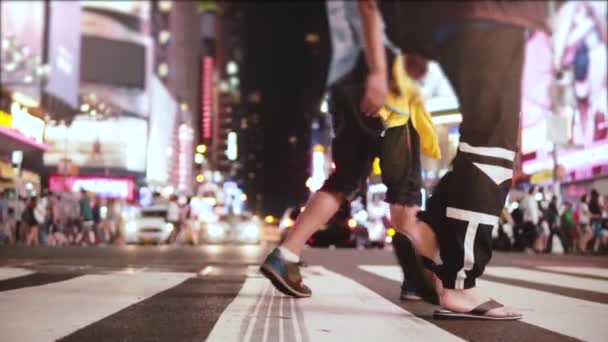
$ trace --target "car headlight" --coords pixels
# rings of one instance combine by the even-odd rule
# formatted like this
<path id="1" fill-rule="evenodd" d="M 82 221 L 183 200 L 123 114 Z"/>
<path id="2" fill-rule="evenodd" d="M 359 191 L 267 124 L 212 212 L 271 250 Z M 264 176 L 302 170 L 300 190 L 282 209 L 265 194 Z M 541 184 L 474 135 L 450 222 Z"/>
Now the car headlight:
<path id="1" fill-rule="evenodd" d="M 225 235 L 225 230 L 223 226 L 216 224 L 212 224 L 208 226 L 207 230 L 207 234 L 212 238 L 219 238 Z"/>
<path id="2" fill-rule="evenodd" d="M 164 227 L 165 229 L 165 231 L 173 231 L 174 229 L 174 225 L 171 223 L 166 223 Z"/>
<path id="3" fill-rule="evenodd" d="M 251 224 L 243 227 L 242 233 L 245 238 L 251 239 L 255 239 L 259 237 L 260 233 L 260 228 L 256 225 Z"/>
<path id="4" fill-rule="evenodd" d="M 129 234 L 135 234 L 137 229 L 137 226 L 135 222 L 133 221 L 129 221 L 126 226 L 126 233 Z"/>

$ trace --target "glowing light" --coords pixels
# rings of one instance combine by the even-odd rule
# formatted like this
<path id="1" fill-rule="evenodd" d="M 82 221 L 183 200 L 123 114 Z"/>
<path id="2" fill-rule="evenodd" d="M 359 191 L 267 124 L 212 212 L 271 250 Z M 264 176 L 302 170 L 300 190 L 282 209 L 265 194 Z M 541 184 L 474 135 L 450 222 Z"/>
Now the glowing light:
<path id="1" fill-rule="evenodd" d="M 237 133 L 232 131 L 228 133 L 227 140 L 227 148 L 225 152 L 225 154 L 229 160 L 236 160 L 238 156 L 238 155 Z"/>
<path id="2" fill-rule="evenodd" d="M 311 177 L 307 180 L 305 185 L 313 192 L 321 188 L 326 177 L 325 172 L 325 162 L 324 147 L 321 145 L 315 145 L 313 149 L 312 160 L 312 173 Z"/>
<path id="3" fill-rule="evenodd" d="M 196 148 L 196 152 L 202 154 L 206 153 L 207 149 L 207 145 L 203 144 L 202 145 L 198 145 Z"/>
<path id="4" fill-rule="evenodd" d="M 190 109 L 189 108 L 188 104 L 184 102 L 185 103 L 181 103 L 180 108 L 180 109 L 182 112 L 186 112 Z"/>
<path id="5" fill-rule="evenodd" d="M 161 77 L 165 77 L 168 75 L 169 71 L 169 69 L 167 63 L 160 63 L 158 67 L 158 73 Z"/>
<path id="6" fill-rule="evenodd" d="M 265 215 L 264 221 L 265 223 L 270 224 L 274 223 L 275 221 L 275 217 L 271 215 L 267 215 L 266 217 Z"/>
<path id="7" fill-rule="evenodd" d="M 281 221 L 280 228 L 285 229 L 287 229 L 294 225 L 294 221 L 291 218 L 287 217 Z"/>
<path id="8" fill-rule="evenodd" d="M 395 229 L 391 227 L 392 228 L 388 228 L 387 233 L 388 236 L 392 238 L 396 233 L 396 230 Z"/>
<path id="9" fill-rule="evenodd" d="M 315 33 L 307 33 L 305 37 L 306 42 L 311 43 L 315 43 L 319 42 L 320 38 L 319 34 Z"/>
<path id="10" fill-rule="evenodd" d="M 204 156 L 202 154 L 198 153 L 196 153 L 194 158 L 194 162 L 197 164 L 202 164 L 204 160 Z"/>
<path id="11" fill-rule="evenodd" d="M 261 229 L 256 225 L 250 224 L 246 226 L 245 226 L 243 230 L 243 234 L 245 238 L 250 239 L 255 239 L 259 237 L 261 232 Z"/>
<path id="12" fill-rule="evenodd" d="M 321 112 L 326 113 L 327 113 L 329 109 L 328 105 L 327 100 L 324 99 L 322 103 L 321 102 L 320 110 Z"/>
<path id="13" fill-rule="evenodd" d="M 196 180 L 198 183 L 202 183 L 206 180 L 205 179 L 204 175 L 200 174 L 196 176 Z"/>
<path id="14" fill-rule="evenodd" d="M 85 103 L 86 104 L 82 104 L 80 107 L 80 108 L 82 112 L 86 112 L 90 110 L 90 105 Z"/>
<path id="15" fill-rule="evenodd" d="M 449 114 L 445 115 L 435 116 L 432 117 L 432 121 L 434 125 L 451 124 L 458 124 L 462 122 L 462 115 L 458 113 L 454 114 Z"/>
<path id="16" fill-rule="evenodd" d="M 202 62 L 202 67 L 201 88 L 202 94 L 201 98 L 202 120 L 202 126 L 201 128 L 203 139 L 210 139 L 212 135 L 212 113 L 211 113 L 213 106 L 213 78 L 214 58 L 210 56 L 204 56 Z"/>
<path id="17" fill-rule="evenodd" d="M 349 228 L 354 229 L 356 228 L 358 224 L 356 220 L 354 218 L 350 218 L 347 223 Z"/>
<path id="18" fill-rule="evenodd" d="M 135 222 L 133 221 L 131 221 L 127 223 L 126 228 L 126 233 L 129 235 L 131 235 L 135 233 L 137 229 L 137 226 Z"/>
<path id="19" fill-rule="evenodd" d="M 168 42 L 171 36 L 170 32 L 167 31 L 167 30 L 163 30 L 159 32 L 158 39 L 161 44 L 164 44 Z"/>
<path id="20" fill-rule="evenodd" d="M 158 7 L 161 12 L 169 12 L 172 8 L 172 2 L 170 1 L 159 1 L 158 3 Z"/>
<path id="21" fill-rule="evenodd" d="M 247 195 L 246 194 L 242 194 L 241 196 L 241 200 L 244 201 L 248 200 L 247 199 Z"/>
<path id="22" fill-rule="evenodd" d="M 207 230 L 208 235 L 213 238 L 217 238 L 221 237 L 225 234 L 225 230 L 223 226 L 217 224 L 213 224 L 209 226 Z"/>
<path id="23" fill-rule="evenodd" d="M 233 61 L 229 61 L 226 66 L 226 71 L 228 75 L 233 75 L 237 73 L 238 73 L 238 67 L 237 63 Z"/>

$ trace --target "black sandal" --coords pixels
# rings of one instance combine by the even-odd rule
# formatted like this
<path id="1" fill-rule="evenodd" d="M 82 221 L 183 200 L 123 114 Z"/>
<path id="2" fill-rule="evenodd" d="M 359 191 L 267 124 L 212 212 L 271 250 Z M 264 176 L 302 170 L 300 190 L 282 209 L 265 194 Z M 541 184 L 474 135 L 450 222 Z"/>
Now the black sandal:
<path id="1" fill-rule="evenodd" d="M 436 310 L 432 316 L 436 319 L 467 319 L 482 320 L 505 321 L 513 321 L 522 319 L 523 315 L 519 314 L 515 314 L 506 316 L 490 316 L 486 314 L 493 309 L 504 307 L 504 305 L 492 299 L 484 303 L 483 303 L 474 309 L 468 312 L 462 313 L 452 311 L 448 310 Z"/>

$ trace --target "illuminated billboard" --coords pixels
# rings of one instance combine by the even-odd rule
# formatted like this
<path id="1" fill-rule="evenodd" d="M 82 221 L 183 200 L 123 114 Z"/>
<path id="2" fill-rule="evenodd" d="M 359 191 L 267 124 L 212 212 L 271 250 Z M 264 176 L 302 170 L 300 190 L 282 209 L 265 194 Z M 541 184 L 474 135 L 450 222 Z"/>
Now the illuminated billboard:
<path id="1" fill-rule="evenodd" d="M 568 175 L 566 180 L 581 180 L 608 173 L 608 121 L 606 57 L 606 2 L 570 1 L 561 6 L 556 17 L 559 31 L 551 37 L 542 32 L 535 32 L 528 41 L 524 68 L 522 110 L 522 170 L 528 175 L 553 168 L 553 146 L 548 137 L 557 130 L 553 119 L 556 97 L 554 64 L 566 77 L 562 78 L 566 84 L 565 106 L 567 110 L 562 113 L 567 126 L 564 130 L 568 136 L 568 145 L 559 149 L 557 162 L 564 167 Z"/>
<path id="2" fill-rule="evenodd" d="M 135 172 L 144 172 L 146 167 L 146 150 L 148 131 L 148 122 L 142 119 L 125 117 L 100 121 L 90 116 L 79 115 L 69 127 L 62 125 L 47 126 L 45 133 L 45 140 L 50 147 L 49 151 L 44 154 L 44 164 L 48 166 L 55 166 L 68 159 L 81 168 L 107 168 L 122 169 Z"/>

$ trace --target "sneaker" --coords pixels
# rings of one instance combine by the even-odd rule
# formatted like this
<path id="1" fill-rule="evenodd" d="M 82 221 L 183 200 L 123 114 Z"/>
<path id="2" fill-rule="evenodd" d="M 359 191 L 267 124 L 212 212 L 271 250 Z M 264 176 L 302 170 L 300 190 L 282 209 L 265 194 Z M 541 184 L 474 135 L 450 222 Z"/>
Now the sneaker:
<path id="1" fill-rule="evenodd" d="M 272 282 L 276 289 L 285 294 L 297 298 L 305 298 L 311 296 L 311 291 L 303 282 L 299 267 L 299 263 L 291 263 L 286 261 L 279 250 L 276 247 L 268 256 L 260 268 L 261 273 Z"/>
<path id="2" fill-rule="evenodd" d="M 406 284 L 404 283 L 401 288 L 401 290 L 400 299 L 406 301 L 418 301 L 423 300 L 422 294 L 418 291 L 414 290 L 408 288 Z"/>

